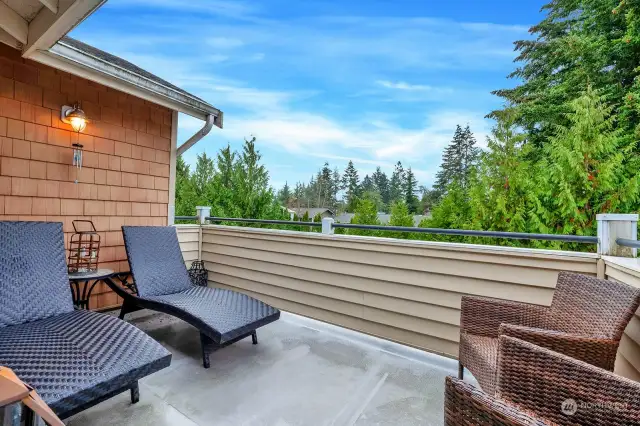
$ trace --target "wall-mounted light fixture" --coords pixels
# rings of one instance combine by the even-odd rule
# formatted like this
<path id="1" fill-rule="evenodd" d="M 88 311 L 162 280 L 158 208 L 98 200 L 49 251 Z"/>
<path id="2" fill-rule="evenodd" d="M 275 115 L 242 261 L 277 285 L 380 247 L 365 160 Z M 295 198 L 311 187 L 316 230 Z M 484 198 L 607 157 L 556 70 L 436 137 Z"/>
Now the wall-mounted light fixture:
<path id="1" fill-rule="evenodd" d="M 77 102 L 74 106 L 63 106 L 61 113 L 61 121 L 72 126 L 73 130 L 79 133 L 83 131 L 89 121 L 84 111 L 80 108 Z"/>

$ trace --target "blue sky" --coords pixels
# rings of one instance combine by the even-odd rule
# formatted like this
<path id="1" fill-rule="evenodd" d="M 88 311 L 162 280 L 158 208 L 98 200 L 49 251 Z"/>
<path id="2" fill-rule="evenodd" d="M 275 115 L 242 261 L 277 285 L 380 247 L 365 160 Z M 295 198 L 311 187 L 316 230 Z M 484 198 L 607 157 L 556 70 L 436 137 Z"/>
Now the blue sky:
<path id="1" fill-rule="evenodd" d="M 540 10 L 545 0 L 304 0 L 111 0 L 70 35 L 128 60 L 197 95 L 225 112 L 225 130 L 216 129 L 184 156 L 192 164 L 199 153 L 215 154 L 220 147 L 229 143 L 238 150 L 244 137 L 256 136 L 274 187 L 306 180 L 326 161 L 342 170 L 352 158 L 362 177 L 380 165 L 389 174 L 398 160 L 413 168 L 421 184 L 430 185 L 439 165 L 442 149 L 450 140 L 456 124 L 470 125 L 482 147 L 492 124 L 483 117 L 502 102 L 489 91 L 514 85 L 506 77 L 514 68 L 513 40 L 528 37 L 527 28 L 543 19 Z M 201 122 L 181 114 L 179 136 L 182 142 L 201 127 Z"/>

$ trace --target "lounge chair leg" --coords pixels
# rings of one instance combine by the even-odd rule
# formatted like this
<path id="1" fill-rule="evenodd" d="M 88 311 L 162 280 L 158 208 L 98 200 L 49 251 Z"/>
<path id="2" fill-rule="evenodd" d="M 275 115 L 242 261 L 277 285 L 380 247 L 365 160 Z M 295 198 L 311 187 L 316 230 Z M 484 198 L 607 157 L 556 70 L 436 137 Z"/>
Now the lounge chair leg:
<path id="1" fill-rule="evenodd" d="M 464 367 L 459 361 L 458 370 L 458 377 L 461 381 L 463 379 L 464 373 Z"/>
<path id="2" fill-rule="evenodd" d="M 124 320 L 126 314 L 133 311 L 131 304 L 128 300 L 129 299 L 125 299 L 123 302 L 120 312 L 119 319 Z"/>
<path id="3" fill-rule="evenodd" d="M 258 343 L 257 332 L 254 330 L 251 336 L 252 336 L 252 341 L 253 345 L 257 345 Z"/>
<path id="4" fill-rule="evenodd" d="M 210 368 L 210 361 L 209 357 L 210 353 L 210 348 L 212 344 L 213 343 L 211 339 L 205 335 L 201 333 L 200 335 L 201 339 L 202 352 L 203 360 L 203 367 L 206 369 Z"/>
<path id="5" fill-rule="evenodd" d="M 134 404 L 138 403 L 140 398 L 139 391 L 139 385 L 137 381 L 136 381 L 130 390 L 131 396 L 131 403 Z"/>

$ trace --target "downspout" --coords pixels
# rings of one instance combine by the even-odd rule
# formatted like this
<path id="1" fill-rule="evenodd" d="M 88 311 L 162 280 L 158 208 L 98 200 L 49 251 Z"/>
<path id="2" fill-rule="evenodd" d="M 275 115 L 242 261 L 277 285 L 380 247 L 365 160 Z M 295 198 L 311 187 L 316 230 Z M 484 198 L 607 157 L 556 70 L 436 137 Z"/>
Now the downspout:
<path id="1" fill-rule="evenodd" d="M 188 140 L 179 147 L 177 149 L 177 156 L 180 156 L 207 135 L 211 130 L 215 124 L 216 117 L 211 114 L 207 114 L 206 121 L 204 127 L 195 134 Z"/>

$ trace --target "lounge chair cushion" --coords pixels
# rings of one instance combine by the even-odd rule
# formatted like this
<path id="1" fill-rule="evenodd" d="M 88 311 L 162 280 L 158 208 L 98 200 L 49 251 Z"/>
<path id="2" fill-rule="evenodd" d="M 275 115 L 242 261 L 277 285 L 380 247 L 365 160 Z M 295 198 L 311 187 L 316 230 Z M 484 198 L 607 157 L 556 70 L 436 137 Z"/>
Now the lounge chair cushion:
<path id="1" fill-rule="evenodd" d="M 68 279 L 62 230 L 62 223 L 24 222 L 2 221 L 0 225 L 0 328 L 37 320 L 73 311 L 72 297 Z"/>
<path id="2" fill-rule="evenodd" d="M 86 311 L 73 311 L 64 314 L 20 325 L 0 328 L 0 365 L 11 367 L 22 380 L 34 387 L 55 412 L 63 418 L 90 406 L 92 402 L 119 390 L 145 376 L 168 366 L 172 355 L 158 343 L 139 329 L 112 316 Z"/>
<path id="3" fill-rule="evenodd" d="M 154 296 L 145 299 L 171 306 L 175 311 L 171 313 L 179 317 L 184 313 L 196 318 L 200 323 L 198 327 L 217 343 L 222 344 L 235 338 L 250 332 L 279 318 L 280 313 L 277 309 L 247 295 L 226 289 L 203 287 L 192 287 L 185 291 L 168 295 Z"/>
<path id="4" fill-rule="evenodd" d="M 192 287 L 179 245 L 175 227 L 142 227 L 122 226 L 125 239 L 125 245 L 131 270 L 134 276 L 139 296 L 144 297 L 171 294 L 187 290 Z"/>

